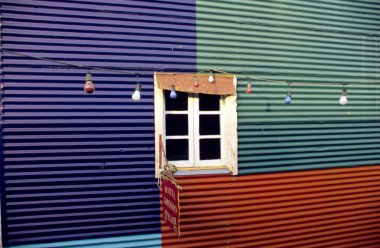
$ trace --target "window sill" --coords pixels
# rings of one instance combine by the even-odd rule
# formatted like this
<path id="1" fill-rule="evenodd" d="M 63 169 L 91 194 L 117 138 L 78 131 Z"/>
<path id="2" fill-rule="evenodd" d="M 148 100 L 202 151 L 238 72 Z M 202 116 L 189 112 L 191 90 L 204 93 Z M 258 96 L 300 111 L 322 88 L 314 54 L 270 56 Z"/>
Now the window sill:
<path id="1" fill-rule="evenodd" d="M 215 167 L 217 168 L 210 167 L 196 168 L 198 167 L 184 168 L 178 168 L 177 166 L 177 170 L 174 174 L 174 176 L 202 175 L 216 175 L 227 174 L 231 174 L 231 172 L 225 167 Z"/>

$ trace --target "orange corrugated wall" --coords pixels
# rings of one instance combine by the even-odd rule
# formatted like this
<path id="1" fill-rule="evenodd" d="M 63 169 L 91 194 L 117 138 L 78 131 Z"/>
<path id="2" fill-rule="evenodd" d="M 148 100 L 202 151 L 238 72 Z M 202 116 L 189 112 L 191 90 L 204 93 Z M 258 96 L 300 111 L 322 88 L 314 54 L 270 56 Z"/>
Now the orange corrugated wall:
<path id="1" fill-rule="evenodd" d="M 380 166 L 359 167 L 267 174 L 262 174 L 239 176 L 192 176 L 177 178 L 183 188 L 180 196 L 181 214 L 181 238 L 177 238 L 175 234 L 162 223 L 163 238 L 163 248 L 178 248 L 191 247 L 197 248 L 216 247 L 247 247 L 252 248 L 261 247 L 265 248 L 286 247 L 296 248 L 301 247 L 332 247 L 346 248 L 350 247 L 361 248 L 380 247 Z"/>

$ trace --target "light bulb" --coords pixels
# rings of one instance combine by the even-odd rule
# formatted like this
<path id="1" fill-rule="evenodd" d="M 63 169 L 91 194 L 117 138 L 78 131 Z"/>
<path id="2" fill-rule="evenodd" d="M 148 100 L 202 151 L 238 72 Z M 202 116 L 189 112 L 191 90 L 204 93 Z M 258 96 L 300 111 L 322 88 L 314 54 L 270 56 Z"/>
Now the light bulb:
<path id="1" fill-rule="evenodd" d="M 292 98 L 291 100 L 291 96 L 286 96 L 285 100 L 284 98 L 284 103 L 287 104 L 291 104 Z"/>
<path id="2" fill-rule="evenodd" d="M 340 100 L 339 101 L 340 105 L 346 105 L 348 102 L 348 100 L 346 96 L 341 96 Z"/>
<path id="3" fill-rule="evenodd" d="M 346 105 L 348 103 L 347 94 L 347 90 L 344 88 L 343 87 L 341 96 L 339 100 L 340 105 Z"/>
<path id="4" fill-rule="evenodd" d="M 288 90 L 288 95 L 285 97 L 284 102 L 286 104 L 291 104 L 292 102 L 292 92 L 290 91 L 290 87 Z M 289 85 L 288 86 L 289 88 Z"/>
<path id="5" fill-rule="evenodd" d="M 210 70 L 208 80 L 208 82 L 213 83 L 215 79 L 214 78 L 213 72 L 214 71 Z"/>
<path id="6" fill-rule="evenodd" d="M 84 91 L 89 94 L 93 93 L 95 90 L 95 85 L 94 87 L 92 76 L 90 71 L 88 70 L 86 74 L 85 82 Z"/>
<path id="7" fill-rule="evenodd" d="M 172 99 L 176 99 L 177 98 L 177 94 L 176 94 L 174 85 L 171 86 L 170 98 Z"/>
<path id="8" fill-rule="evenodd" d="M 246 92 L 247 94 L 251 94 L 252 92 L 251 82 L 250 81 L 247 85 Z"/>
<path id="9" fill-rule="evenodd" d="M 291 104 L 292 100 L 291 96 L 291 92 L 292 91 L 288 90 L 288 93 L 284 100 L 284 103 L 287 104 Z"/>
<path id="10" fill-rule="evenodd" d="M 213 81 L 214 83 L 214 79 L 213 75 L 210 75 L 208 78 L 208 82 L 212 83 Z"/>
<path id="11" fill-rule="evenodd" d="M 194 82 L 194 86 L 196 87 L 199 87 L 199 83 L 196 77 L 193 78 Z"/>
<path id="12" fill-rule="evenodd" d="M 141 86 L 139 82 L 136 86 L 135 91 L 132 96 L 132 100 L 135 101 L 139 101 L 141 98 L 141 92 L 140 94 L 141 90 Z"/>

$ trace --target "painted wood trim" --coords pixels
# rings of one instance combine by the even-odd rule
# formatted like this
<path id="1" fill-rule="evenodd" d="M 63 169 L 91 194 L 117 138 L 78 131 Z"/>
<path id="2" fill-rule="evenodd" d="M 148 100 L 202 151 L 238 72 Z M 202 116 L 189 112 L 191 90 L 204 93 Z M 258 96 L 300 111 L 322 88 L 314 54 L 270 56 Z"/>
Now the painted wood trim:
<path id="1" fill-rule="evenodd" d="M 161 132 L 165 129 L 163 129 L 164 107 L 162 99 L 164 97 L 163 94 L 163 90 L 159 89 L 157 83 L 157 76 L 155 72 L 154 77 L 154 116 L 155 144 L 155 177 L 157 178 L 159 177 L 160 163 L 160 151 L 159 147 L 160 143 L 159 138 L 161 134 L 163 138 L 164 136 L 165 135 Z"/>
<path id="2" fill-rule="evenodd" d="M 226 166 L 233 176 L 238 174 L 237 139 L 237 96 L 236 92 L 232 95 L 225 96 L 224 101 L 224 111 L 221 111 L 221 117 L 226 118 L 225 124 L 225 129 L 223 128 L 221 129 L 225 135 L 225 139 L 222 138 L 221 141 L 224 145 L 222 149 L 222 153 L 226 153 Z M 156 179 L 159 175 L 159 136 L 161 133 L 164 137 L 164 100 L 163 90 L 159 88 L 157 80 L 157 73 L 155 73 L 154 78 L 154 102 L 155 124 L 155 173 Z M 233 84 L 236 90 L 237 79 L 235 76 L 233 79 Z M 219 165 L 209 166 L 210 170 L 221 165 L 217 164 Z M 191 167 L 180 167 L 183 168 L 193 168 Z M 206 166 L 200 166 L 203 168 Z M 195 167 L 196 169 L 201 167 Z"/>
<path id="3" fill-rule="evenodd" d="M 227 96 L 225 100 L 227 120 L 227 132 L 226 130 L 227 136 L 227 166 L 233 175 L 238 175 L 238 148 L 237 125 L 237 95 L 235 90 L 235 95 Z M 237 78 L 234 76 L 233 83 L 236 89 L 237 83 Z"/>

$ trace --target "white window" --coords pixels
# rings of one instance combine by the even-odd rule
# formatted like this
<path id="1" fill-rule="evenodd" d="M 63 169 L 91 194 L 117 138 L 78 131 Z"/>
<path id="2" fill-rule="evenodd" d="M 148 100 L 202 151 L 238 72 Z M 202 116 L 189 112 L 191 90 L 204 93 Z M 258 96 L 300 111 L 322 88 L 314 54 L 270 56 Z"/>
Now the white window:
<path id="1" fill-rule="evenodd" d="M 155 82 L 155 120 L 156 142 L 156 172 L 158 171 L 159 163 L 159 138 L 161 134 L 164 149 L 169 163 L 174 164 L 178 170 L 182 172 L 187 171 L 198 173 L 202 173 L 206 171 L 229 171 L 233 174 L 237 175 L 237 144 L 236 96 L 193 93 L 181 92 L 177 91 L 177 98 L 173 99 L 170 98 L 170 91 L 159 89 Z"/>
<path id="2" fill-rule="evenodd" d="M 169 96 L 170 91 L 164 90 L 164 128 L 163 133 L 165 148 L 167 159 L 177 167 L 226 166 L 226 153 L 222 151 L 226 150 L 225 133 L 223 129 L 225 128 L 224 107 L 224 99 L 218 95 L 194 94 L 191 93 L 177 92 L 177 98 L 172 100 Z"/>

